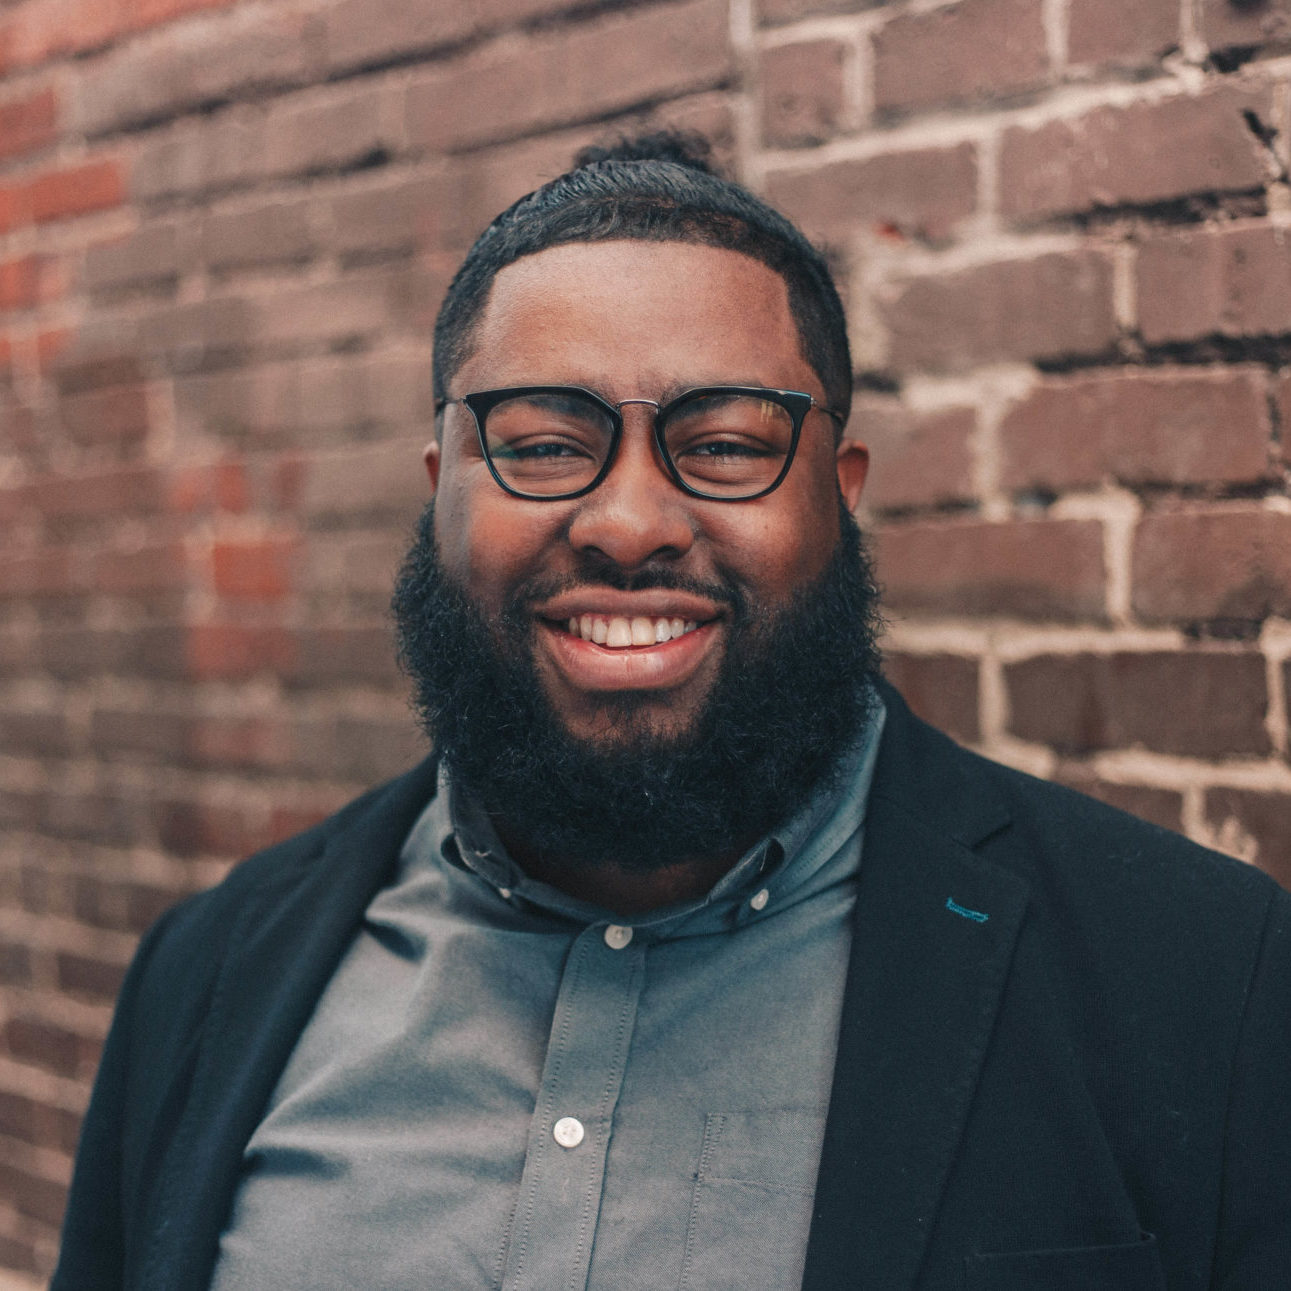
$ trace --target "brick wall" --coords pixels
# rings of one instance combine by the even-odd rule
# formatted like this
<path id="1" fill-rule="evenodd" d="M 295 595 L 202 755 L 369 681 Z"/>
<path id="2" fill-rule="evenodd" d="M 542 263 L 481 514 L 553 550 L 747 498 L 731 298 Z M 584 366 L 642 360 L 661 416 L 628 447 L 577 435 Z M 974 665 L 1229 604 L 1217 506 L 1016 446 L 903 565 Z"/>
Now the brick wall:
<path id="1" fill-rule="evenodd" d="M 389 578 L 425 492 L 417 454 L 429 431 L 429 323 L 447 273 L 486 219 L 606 130 L 652 118 L 708 130 L 730 163 L 828 247 L 849 300 L 861 393 L 853 429 L 875 449 L 868 508 L 890 601 L 890 671 L 918 708 L 965 741 L 1262 864 L 1290 883 L 1291 472 L 1291 3 L 1283 0 L 694 0 L 626 4 L 541 0 L 0 0 L 0 1217 L 0 1266 L 34 1279 L 50 1270 L 70 1153 L 115 989 L 139 931 L 177 896 L 217 879 L 238 855 L 304 825 L 418 755 L 383 617 Z"/>

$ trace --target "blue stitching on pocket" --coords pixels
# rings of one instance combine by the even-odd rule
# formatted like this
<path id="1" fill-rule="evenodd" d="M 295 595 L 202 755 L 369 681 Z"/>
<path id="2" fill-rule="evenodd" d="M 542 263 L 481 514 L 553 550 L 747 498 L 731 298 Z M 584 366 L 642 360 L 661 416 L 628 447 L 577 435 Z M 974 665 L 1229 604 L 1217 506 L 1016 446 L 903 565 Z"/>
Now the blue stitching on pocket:
<path id="1" fill-rule="evenodd" d="M 945 908 L 953 913 L 978 923 L 985 923 L 989 918 L 989 914 L 969 909 L 960 905 L 948 896 Z"/>

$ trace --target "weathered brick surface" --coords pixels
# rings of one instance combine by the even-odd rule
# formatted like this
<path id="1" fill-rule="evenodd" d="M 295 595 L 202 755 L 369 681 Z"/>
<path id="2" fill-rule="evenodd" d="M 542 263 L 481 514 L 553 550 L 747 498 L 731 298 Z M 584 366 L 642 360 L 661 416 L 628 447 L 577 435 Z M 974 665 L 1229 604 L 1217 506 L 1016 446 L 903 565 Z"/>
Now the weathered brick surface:
<path id="1" fill-rule="evenodd" d="M 1291 515 L 1248 505 L 1191 508 L 1147 516 L 1138 524 L 1134 539 L 1132 567 L 1134 609 L 1148 622 L 1186 622 L 1232 620 L 1255 624 L 1272 615 L 1291 616 Z"/>
<path id="2" fill-rule="evenodd" d="M 879 111 L 908 110 L 1012 95 L 1042 86 L 1048 74 L 1048 56 L 1041 7 L 1029 0 L 959 0 L 955 4 L 919 13 L 896 14 L 874 37 L 874 99 Z"/>
<path id="3" fill-rule="evenodd" d="M 890 336 L 890 358 L 900 368 L 953 369 L 1004 360 L 1046 359 L 1068 354 L 1097 355 L 1109 349 L 1117 335 L 1111 264 L 1104 254 L 1092 250 L 1073 253 L 1052 253 L 1025 260 L 998 261 L 948 274 L 924 275 L 893 284 L 890 297 L 883 302 L 883 314 Z"/>
<path id="4" fill-rule="evenodd" d="M 844 68 L 848 53 L 848 46 L 839 40 L 823 39 L 776 46 L 766 51 L 761 59 L 761 108 L 764 140 L 770 145 L 798 146 L 824 142 L 837 132 L 847 107 L 844 82 Z"/>
<path id="5" fill-rule="evenodd" d="M 1181 33 L 1181 9 L 1179 0 L 1139 0 L 1130 6 L 1117 0 L 1080 0 L 1070 7 L 1068 19 L 1068 59 L 1075 64 L 1117 63 L 1130 65 L 1153 61 L 1178 45 Z"/>
<path id="6" fill-rule="evenodd" d="M 1131 485 L 1189 485 L 1250 483 L 1271 478 L 1273 446 L 1265 379 L 1262 371 L 1225 368 L 1208 369 L 1132 369 L 1046 381 L 1009 412 L 1001 428 L 1004 486 L 1012 490 L 1037 489 L 1055 493 L 1111 480 Z"/>
<path id="7" fill-rule="evenodd" d="M 1000 165 L 1000 197 L 1002 210 L 1011 217 L 1031 219 L 1094 208 L 1149 204 L 1196 193 L 1240 191 L 1260 188 L 1268 177 L 1268 153 L 1246 122 L 1246 112 L 1267 121 L 1271 110 L 1271 92 L 1221 85 L 1203 93 L 1120 107 L 1100 107 L 1074 119 L 1060 119 L 1035 128 L 1017 127 L 1004 132 Z"/>
<path id="8" fill-rule="evenodd" d="M 826 243 L 840 241 L 860 227 L 891 235 L 943 241 L 957 225 L 977 209 L 977 154 L 971 143 L 944 148 L 927 148 L 880 154 L 869 158 L 836 162 L 814 169 L 773 170 L 767 177 L 767 196 L 814 239 Z"/>
<path id="9" fill-rule="evenodd" d="M 1006 666 L 1004 676 L 1008 699 L 1010 731 L 1024 739 L 1046 744 L 1064 754 L 1084 754 L 1105 749 L 1143 747 L 1157 752 L 1215 757 L 1266 754 L 1270 747 L 1265 721 L 1268 707 L 1264 660 L 1259 653 L 1218 651 L 1178 653 L 1118 653 L 1107 655 L 1042 655 Z M 1220 707 L 1207 702 L 1215 693 L 1225 696 Z"/>
<path id="10" fill-rule="evenodd" d="M 1065 784 L 1252 858 L 1288 882 L 1285 714 L 1267 712 L 1291 686 L 1284 645 L 1291 608 L 1291 262 L 1285 200 L 1287 3 L 1210 0 L 1183 0 L 955 0 L 921 5 L 867 0 L 633 0 L 0 0 L 0 911 L 0 1267 L 46 1277 L 87 1078 L 135 937 L 160 911 L 252 848 L 306 826 L 423 753 L 392 651 L 388 586 L 429 489 L 419 455 L 433 428 L 430 337 L 435 305 L 466 246 L 500 208 L 562 170 L 577 147 L 643 124 L 673 123 L 709 133 L 720 164 L 754 182 L 826 249 L 848 307 L 859 387 L 849 434 L 869 443 L 874 463 L 864 503 L 886 588 L 888 672 L 924 716 L 990 754 L 1031 756 Z M 1209 63 L 1175 48 L 1185 28 L 1217 52 Z"/>
<path id="11" fill-rule="evenodd" d="M 1102 526 L 1088 521 L 1029 520 L 1003 523 L 952 520 L 891 525 L 878 534 L 878 568 L 890 604 L 903 611 L 939 614 L 997 615 L 1065 621 L 1101 619 L 1105 612 L 1105 580 Z"/>

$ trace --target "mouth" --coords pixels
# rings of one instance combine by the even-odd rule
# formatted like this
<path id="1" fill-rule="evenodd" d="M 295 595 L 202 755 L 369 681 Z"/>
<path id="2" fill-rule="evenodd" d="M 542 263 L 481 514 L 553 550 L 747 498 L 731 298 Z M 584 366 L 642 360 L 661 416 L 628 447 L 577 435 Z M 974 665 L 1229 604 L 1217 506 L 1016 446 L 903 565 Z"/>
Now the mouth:
<path id="1" fill-rule="evenodd" d="M 569 635 L 611 650 L 647 647 L 664 644 L 696 630 L 700 626 L 697 621 L 674 617 L 629 616 L 594 613 L 586 613 L 579 616 L 571 616 L 566 626 Z"/>

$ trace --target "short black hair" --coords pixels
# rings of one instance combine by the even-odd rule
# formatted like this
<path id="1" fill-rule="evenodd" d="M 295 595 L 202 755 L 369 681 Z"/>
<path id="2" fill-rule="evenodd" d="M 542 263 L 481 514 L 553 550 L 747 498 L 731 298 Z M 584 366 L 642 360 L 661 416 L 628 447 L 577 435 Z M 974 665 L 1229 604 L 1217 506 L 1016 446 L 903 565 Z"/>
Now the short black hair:
<path id="1" fill-rule="evenodd" d="M 657 131 L 581 150 L 572 169 L 523 197 L 499 214 L 477 239 L 450 284 L 437 317 L 434 334 L 434 392 L 437 402 L 447 398 L 447 384 L 466 358 L 496 274 L 507 265 L 548 248 L 569 243 L 632 240 L 693 243 L 737 251 L 767 265 L 784 279 L 803 356 L 821 380 L 830 407 L 847 417 L 852 395 L 851 361 L 843 306 L 824 258 L 792 223 L 742 186 L 721 175 L 713 166 L 708 142 L 694 133 Z"/>

